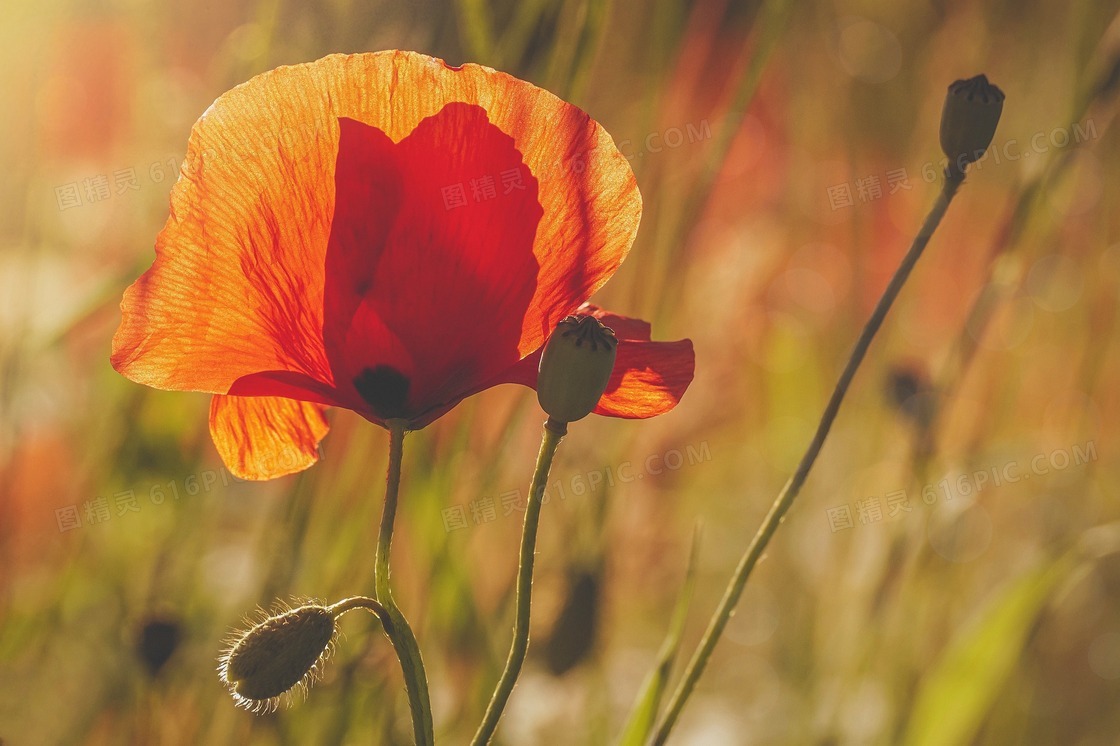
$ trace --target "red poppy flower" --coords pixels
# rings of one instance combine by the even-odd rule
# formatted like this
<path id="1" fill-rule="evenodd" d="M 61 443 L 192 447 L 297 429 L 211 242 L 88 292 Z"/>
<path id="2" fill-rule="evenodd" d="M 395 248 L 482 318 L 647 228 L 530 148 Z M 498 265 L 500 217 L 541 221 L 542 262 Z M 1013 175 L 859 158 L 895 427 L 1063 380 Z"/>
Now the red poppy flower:
<path id="1" fill-rule="evenodd" d="M 171 193 L 171 216 L 157 239 L 155 264 L 124 294 L 122 323 L 113 341 L 112 364 L 123 376 L 157 388 L 215 393 L 209 419 L 214 442 L 231 471 L 244 478 L 265 479 L 305 469 L 317 460 L 317 445 L 327 432 L 324 407 L 346 407 L 379 424 L 397 417 L 422 428 L 472 394 L 505 381 L 534 386 L 538 353 L 557 322 L 575 311 L 616 271 L 634 239 L 642 206 L 633 173 L 602 127 L 574 106 L 511 76 L 472 63 L 458 68 L 416 53 L 392 51 L 323 59 L 262 74 L 219 97 L 193 127 L 180 178 Z M 613 328 L 621 340 L 613 379 L 596 412 L 609 416 L 639 418 L 661 414 L 675 406 L 694 376 L 691 342 L 652 343 L 648 324 L 589 308 Z"/>

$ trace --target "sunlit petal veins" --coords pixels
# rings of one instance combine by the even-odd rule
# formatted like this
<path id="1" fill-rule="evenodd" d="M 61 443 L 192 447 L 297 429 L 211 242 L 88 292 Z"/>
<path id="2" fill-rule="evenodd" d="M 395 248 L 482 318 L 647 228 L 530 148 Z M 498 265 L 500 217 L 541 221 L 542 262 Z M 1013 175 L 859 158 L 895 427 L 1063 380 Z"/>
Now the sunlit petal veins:
<path id="1" fill-rule="evenodd" d="M 594 413 L 602 415 L 626 418 L 647 418 L 669 412 L 679 402 L 694 378 L 695 366 L 695 355 L 691 339 L 663 343 L 651 341 L 651 325 L 646 321 L 618 315 L 589 304 L 581 308 L 581 312 L 590 313 L 613 330 L 620 339 L 614 370 L 606 391 Z"/>
<path id="2" fill-rule="evenodd" d="M 212 398 L 210 413 L 210 431 L 219 454 L 233 475 L 243 479 L 262 480 L 291 474 L 307 468 L 318 460 L 318 443 L 326 434 L 329 428 L 321 405 L 277 397 L 250 397 L 217 395 Z"/>
<path id="3" fill-rule="evenodd" d="M 663 414 L 673 409 L 681 399 L 694 377 L 694 352 L 692 342 L 688 339 L 672 342 L 657 342 L 634 340 L 620 340 L 614 370 L 606 391 L 595 410 L 595 414 L 624 418 L 646 418 Z"/>

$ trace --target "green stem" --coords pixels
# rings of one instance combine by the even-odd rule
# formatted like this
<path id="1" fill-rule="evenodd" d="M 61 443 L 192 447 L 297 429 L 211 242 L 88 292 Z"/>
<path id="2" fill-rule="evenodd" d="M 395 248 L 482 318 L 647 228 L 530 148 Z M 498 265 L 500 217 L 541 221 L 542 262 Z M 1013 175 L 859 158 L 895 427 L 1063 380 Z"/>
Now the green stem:
<path id="1" fill-rule="evenodd" d="M 516 608 L 513 639 L 504 669 L 493 693 L 482 722 L 472 742 L 472 746 L 484 746 L 490 742 L 517 680 L 528 649 L 532 586 L 536 538 L 542 501 L 552 462 L 558 446 L 566 432 L 566 424 L 549 418 L 546 422 L 527 501 L 516 585 Z"/>
<path id="2" fill-rule="evenodd" d="M 344 614 L 356 609 L 364 609 L 371 612 L 380 619 L 385 615 L 385 608 L 373 598 L 362 596 L 355 596 L 346 598 L 326 608 L 336 619 Z"/>
<path id="3" fill-rule="evenodd" d="M 390 420 L 386 423 L 390 437 L 390 444 L 385 497 L 376 552 L 375 567 L 376 600 L 384 609 L 384 613 L 379 615 L 386 633 L 393 645 L 401 665 L 410 707 L 416 746 L 432 746 L 434 742 L 434 731 L 426 676 L 417 641 L 406 619 L 394 602 L 390 586 L 390 570 L 389 566 L 394 523 L 398 499 L 403 451 L 403 443 L 407 422 L 403 420 Z"/>
<path id="4" fill-rule="evenodd" d="M 953 179 L 946 178 L 942 191 L 907 253 L 888 285 L 859 337 L 820 420 L 816 433 L 796 470 L 774 502 L 737 566 L 722 599 L 667 708 L 650 743 L 657 746 L 664 744 L 708 662 L 740 598 L 749 577 L 772 537 L 803 486 L 830 430 L 851 382 L 880 326 L 945 213 L 964 177 Z"/>

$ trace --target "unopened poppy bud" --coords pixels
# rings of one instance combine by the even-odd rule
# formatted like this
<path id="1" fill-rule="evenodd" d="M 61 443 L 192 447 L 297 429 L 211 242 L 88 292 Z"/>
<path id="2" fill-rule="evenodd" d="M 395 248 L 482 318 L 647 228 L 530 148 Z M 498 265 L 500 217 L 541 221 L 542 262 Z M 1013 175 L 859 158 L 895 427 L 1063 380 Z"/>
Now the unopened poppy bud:
<path id="1" fill-rule="evenodd" d="M 949 86 L 943 109 L 940 130 L 940 144 L 948 160 L 947 175 L 951 178 L 961 179 L 968 165 L 980 159 L 990 145 L 1000 118 L 1005 97 L 1000 89 L 989 82 L 984 74 L 969 79 L 956 81 Z"/>
<path id="2" fill-rule="evenodd" d="M 277 709 L 282 694 L 290 697 L 293 690 L 303 691 L 318 678 L 320 663 L 328 656 L 336 629 L 335 616 L 330 609 L 316 604 L 308 604 L 270 616 L 246 631 L 237 635 L 228 650 L 220 659 L 219 673 L 238 705 L 255 712 L 265 712 Z"/>
<path id="3" fill-rule="evenodd" d="M 615 362 L 618 341 L 613 331 L 591 315 L 567 316 L 559 323 L 547 342 L 541 357 L 537 387 L 538 399 L 542 408 L 555 421 L 565 423 L 577 421 L 591 413 L 606 390 Z"/>

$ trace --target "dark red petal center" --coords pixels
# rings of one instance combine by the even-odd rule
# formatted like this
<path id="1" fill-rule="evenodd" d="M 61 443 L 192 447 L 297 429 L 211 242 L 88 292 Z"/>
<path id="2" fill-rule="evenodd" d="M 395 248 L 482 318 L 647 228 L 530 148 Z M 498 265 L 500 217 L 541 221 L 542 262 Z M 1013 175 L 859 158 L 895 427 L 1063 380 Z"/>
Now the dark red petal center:
<path id="1" fill-rule="evenodd" d="M 511 138 L 489 122 L 485 109 L 455 102 L 425 120 L 397 144 L 377 128 L 342 118 L 335 178 L 336 201 L 327 254 L 324 306 L 324 341 L 334 378 L 346 405 L 379 419 L 394 417 L 417 420 L 425 413 L 454 402 L 517 361 L 524 319 L 537 287 L 539 266 L 532 247 L 543 212 L 537 197 L 537 184 Z"/>

